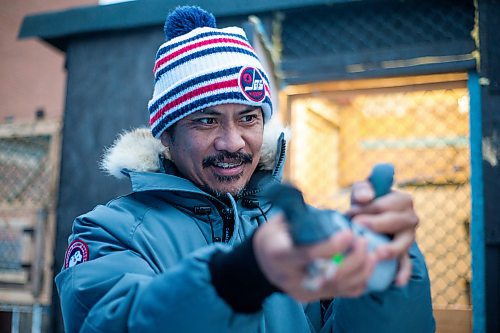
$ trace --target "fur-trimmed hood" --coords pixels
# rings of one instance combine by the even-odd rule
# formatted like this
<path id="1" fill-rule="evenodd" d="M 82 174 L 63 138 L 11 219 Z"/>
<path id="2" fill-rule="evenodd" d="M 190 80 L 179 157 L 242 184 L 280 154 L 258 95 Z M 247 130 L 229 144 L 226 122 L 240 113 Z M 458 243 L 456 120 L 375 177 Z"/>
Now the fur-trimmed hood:
<path id="1" fill-rule="evenodd" d="M 160 169 L 160 161 L 159 156 L 163 155 L 166 159 L 170 159 L 169 151 L 161 142 L 160 140 L 153 137 L 149 128 L 144 127 L 121 133 L 111 146 L 104 151 L 103 157 L 100 163 L 100 167 L 104 172 L 117 178 L 124 178 L 123 170 L 130 170 L 140 172 L 158 172 Z M 261 156 L 258 168 L 262 170 L 272 170 L 275 165 L 275 159 L 278 149 L 278 138 L 283 132 L 287 141 L 290 131 L 275 120 L 272 120 L 265 125 L 263 143 L 261 150 Z"/>

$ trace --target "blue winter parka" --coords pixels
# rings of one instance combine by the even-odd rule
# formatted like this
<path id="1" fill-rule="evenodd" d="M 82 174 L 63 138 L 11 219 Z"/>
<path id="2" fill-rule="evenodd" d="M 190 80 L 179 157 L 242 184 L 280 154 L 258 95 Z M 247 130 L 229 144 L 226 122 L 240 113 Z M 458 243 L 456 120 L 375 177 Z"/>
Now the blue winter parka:
<path id="1" fill-rule="evenodd" d="M 423 256 L 415 244 L 409 251 L 414 266 L 410 283 L 402 288 L 392 287 L 386 291 L 353 299 L 336 298 L 322 318 L 319 302 L 302 305 L 283 293 L 274 293 L 265 300 L 261 311 L 250 314 L 237 313 L 219 296 L 212 284 L 207 262 L 216 251 L 228 251 L 248 237 L 274 212 L 271 205 L 258 195 L 263 184 L 279 181 L 283 165 L 285 144 L 282 134 L 276 145 L 277 132 L 266 128 L 261 162 L 246 191 L 237 198 L 230 197 L 230 206 L 201 190 L 188 180 L 165 170 L 157 154 L 168 155 L 161 143 L 150 135 L 148 129 L 140 129 L 122 135 L 107 153 L 103 163 L 108 172 L 116 176 L 128 176 L 132 184 L 132 193 L 113 200 L 75 219 L 69 243 L 76 241 L 88 247 L 86 257 L 75 265 L 66 265 L 55 279 L 60 298 L 66 332 L 172 332 L 176 333 L 189 332 L 217 333 L 228 332 L 250 333 L 315 332 L 351 332 L 422 333 L 434 331 L 429 280 Z M 223 212 L 230 212 L 234 221 L 232 236 L 227 242 L 214 242 L 214 239 L 223 239 Z M 259 205 L 248 205 L 258 200 Z"/>

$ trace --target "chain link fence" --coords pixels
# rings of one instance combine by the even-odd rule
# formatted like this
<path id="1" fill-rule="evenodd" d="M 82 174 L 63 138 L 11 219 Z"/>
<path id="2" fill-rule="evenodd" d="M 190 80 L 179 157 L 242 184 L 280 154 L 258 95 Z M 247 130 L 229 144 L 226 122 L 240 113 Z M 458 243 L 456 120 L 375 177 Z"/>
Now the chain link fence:
<path id="1" fill-rule="evenodd" d="M 349 207 L 350 186 L 356 181 L 366 178 L 374 164 L 381 162 L 394 163 L 396 170 L 396 187 L 413 194 L 416 210 L 420 218 L 417 240 L 426 258 L 432 285 L 433 304 L 446 308 L 460 307 L 471 308 L 470 289 L 471 272 L 470 265 L 469 228 L 471 213 L 469 151 L 469 98 L 465 81 L 454 82 L 342 91 L 330 91 L 295 96 L 291 101 L 290 120 L 292 135 L 289 164 L 290 179 L 305 192 L 306 200 L 313 205 L 344 210 Z"/>
<path id="2" fill-rule="evenodd" d="M 56 168 L 59 159 L 56 150 L 58 146 L 58 124 L 46 123 L 22 124 L 7 124 L 0 126 L 0 311 L 11 313 L 12 331 L 28 332 L 30 328 L 38 331 L 42 324 L 48 318 L 42 319 L 43 306 L 50 303 L 52 280 L 52 249 L 54 237 L 54 219 Z"/>
<path id="3" fill-rule="evenodd" d="M 0 281 L 0 285 L 7 284 L 12 288 L 24 288 L 29 281 L 28 271 L 31 267 L 30 238 L 34 232 L 33 227 L 36 223 L 36 208 L 40 209 L 47 205 L 48 201 L 51 178 L 51 167 L 49 160 L 50 136 L 44 136 L 0 138 Z"/>
<path id="4" fill-rule="evenodd" d="M 472 1 L 463 0 L 452 1 L 414 1 L 410 4 L 401 2 L 386 1 L 383 5 L 379 2 L 355 3 L 343 7 L 339 6 L 322 7 L 309 10 L 305 16 L 302 10 L 287 13 L 283 28 L 283 53 L 290 59 L 302 59 L 306 57 L 316 57 L 320 58 L 326 55 L 342 55 L 348 53 L 359 53 L 397 47 L 412 47 L 431 42 L 447 42 L 469 38 L 474 22 L 474 6 Z"/>
<path id="5" fill-rule="evenodd" d="M 51 177 L 50 178 L 51 168 L 49 157 L 50 141 L 51 137 L 48 135 L 37 135 L 39 136 L 21 137 L 9 137 L 0 139 L 0 179 L 2 187 L 0 187 L 0 203 L 1 207 L 10 207 L 14 206 L 46 204 L 49 199 L 48 195 L 49 193 Z"/>

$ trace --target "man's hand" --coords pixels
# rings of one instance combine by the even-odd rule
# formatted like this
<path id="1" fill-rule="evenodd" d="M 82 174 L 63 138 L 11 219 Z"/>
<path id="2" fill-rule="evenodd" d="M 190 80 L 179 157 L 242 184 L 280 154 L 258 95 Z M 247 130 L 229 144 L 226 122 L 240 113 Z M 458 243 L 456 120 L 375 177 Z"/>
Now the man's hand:
<path id="1" fill-rule="evenodd" d="M 351 209 L 345 214 L 351 217 L 353 222 L 360 224 L 376 232 L 393 236 L 393 240 L 389 244 L 379 247 L 376 252 L 377 260 L 383 260 L 393 258 L 399 258 L 400 262 L 400 267 L 395 281 L 397 285 L 405 285 L 408 281 L 411 275 L 411 261 L 407 253 L 408 249 L 415 240 L 415 235 L 419 220 L 414 210 L 412 196 L 407 193 L 397 191 L 393 191 L 386 195 L 374 200 L 375 194 L 369 182 L 366 181 L 357 183 L 353 185 L 351 201 L 352 201 Z"/>
<path id="2" fill-rule="evenodd" d="M 351 231 L 343 231 L 320 243 L 307 246 L 296 246 L 291 239 L 287 226 L 282 215 L 278 215 L 257 230 L 253 240 L 253 245 L 257 261 L 263 273 L 270 282 L 298 301 L 304 302 L 341 296 L 348 297 L 353 297 L 361 295 L 375 266 L 375 256 L 368 253 L 366 239 L 360 238 L 355 240 Z M 316 259 L 322 258 L 327 259 L 331 258 L 333 254 L 345 252 L 350 246 L 351 250 L 338 269 L 335 275 L 331 278 L 322 280 L 319 290 L 311 291 L 304 288 L 303 282 L 307 275 L 307 267 Z"/>

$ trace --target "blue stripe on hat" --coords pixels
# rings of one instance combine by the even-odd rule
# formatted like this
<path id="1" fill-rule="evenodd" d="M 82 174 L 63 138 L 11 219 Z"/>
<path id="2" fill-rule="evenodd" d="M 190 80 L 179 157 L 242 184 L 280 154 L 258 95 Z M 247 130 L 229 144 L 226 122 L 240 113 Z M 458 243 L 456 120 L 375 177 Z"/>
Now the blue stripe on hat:
<path id="1" fill-rule="evenodd" d="M 270 82 L 264 70 L 265 69 L 261 69 L 257 68 L 266 81 L 268 88 L 271 89 Z M 252 67 L 254 66 L 249 66 Z"/>
<path id="2" fill-rule="evenodd" d="M 195 112 L 201 110 L 205 108 L 213 102 L 217 102 L 217 104 L 224 104 L 231 103 L 228 101 L 242 101 L 244 105 L 251 105 L 247 99 L 239 92 L 226 92 L 218 94 L 205 97 L 186 105 L 171 113 L 166 115 L 157 125 L 152 128 L 152 133 L 154 137 L 158 137 L 156 136 L 165 130 L 164 129 L 171 125 L 172 121 L 176 121 L 184 115 Z M 263 102 L 260 103 L 260 105 L 267 104 L 272 105 L 270 99 L 267 95 Z"/>
<path id="3" fill-rule="evenodd" d="M 240 53 L 245 54 L 251 56 L 260 61 L 256 54 L 253 52 L 243 48 L 230 46 L 221 46 L 217 47 L 213 47 L 195 52 L 178 60 L 171 63 L 163 68 L 155 74 L 155 84 L 164 73 L 173 69 L 174 68 L 194 59 L 202 57 L 208 55 L 221 52 L 227 52 Z"/>
<path id="4" fill-rule="evenodd" d="M 227 36 L 236 38 L 244 42 L 249 44 L 248 40 L 241 35 L 232 33 L 229 33 L 217 31 L 213 31 L 211 32 L 207 32 L 199 34 L 195 36 L 182 41 L 180 41 L 176 43 L 167 45 L 159 49 L 156 55 L 156 60 L 158 60 L 160 56 L 169 51 L 183 44 L 186 44 L 196 40 L 199 39 L 212 36 Z"/>
<path id="5" fill-rule="evenodd" d="M 171 99 L 174 96 L 187 89 L 193 89 L 194 86 L 202 82 L 218 79 L 222 77 L 233 75 L 239 72 L 242 66 L 235 67 L 229 68 L 209 73 L 196 77 L 185 82 L 181 84 L 170 90 L 168 90 L 151 105 L 149 107 L 150 114 L 162 104 L 167 100 Z"/>

